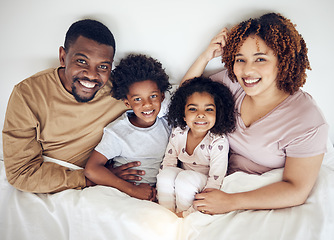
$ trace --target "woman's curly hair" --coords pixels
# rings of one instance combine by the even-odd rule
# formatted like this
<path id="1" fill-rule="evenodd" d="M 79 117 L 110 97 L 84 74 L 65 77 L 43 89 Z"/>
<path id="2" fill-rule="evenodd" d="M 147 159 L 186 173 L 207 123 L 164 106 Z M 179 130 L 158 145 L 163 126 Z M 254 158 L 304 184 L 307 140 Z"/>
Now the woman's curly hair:
<path id="1" fill-rule="evenodd" d="M 222 61 L 228 70 L 229 76 L 232 81 L 237 81 L 236 77 L 233 71 L 233 67 L 235 62 L 235 56 L 236 54 L 247 37 L 253 34 L 260 37 L 274 52 L 278 59 L 278 68 L 277 85 L 278 89 L 282 90 L 290 94 L 294 93 L 306 83 L 306 69 L 312 70 L 311 69 L 307 54 L 308 50 L 305 42 L 302 36 L 298 32 L 290 20 L 277 13 L 268 13 L 258 18 L 252 19 L 252 18 L 237 25 L 232 28 L 227 38 L 227 43 L 223 49 L 224 51 Z"/>
<path id="2" fill-rule="evenodd" d="M 126 58 L 122 59 L 117 67 L 112 71 L 111 76 L 112 88 L 111 93 L 114 98 L 118 99 L 126 99 L 128 94 L 130 85 L 136 82 L 142 82 L 140 81 L 150 80 L 156 83 L 160 91 L 163 93 L 170 89 L 172 85 L 168 82 L 169 78 L 165 71 L 162 67 L 161 63 L 151 57 L 145 55 L 139 54 L 129 54 Z"/>
<path id="3" fill-rule="evenodd" d="M 184 121 L 185 113 L 185 108 L 187 100 L 193 93 L 197 92 L 201 93 L 205 92 L 210 94 L 214 99 L 216 107 L 216 121 L 210 132 L 214 134 L 221 135 L 233 132 L 235 129 L 236 115 L 234 99 L 230 90 L 222 83 L 214 81 L 209 78 L 203 77 L 197 77 L 186 81 L 176 90 L 176 92 L 172 95 L 167 116 L 168 123 L 173 127 L 179 127 L 183 129 L 186 127 L 186 122 Z"/>

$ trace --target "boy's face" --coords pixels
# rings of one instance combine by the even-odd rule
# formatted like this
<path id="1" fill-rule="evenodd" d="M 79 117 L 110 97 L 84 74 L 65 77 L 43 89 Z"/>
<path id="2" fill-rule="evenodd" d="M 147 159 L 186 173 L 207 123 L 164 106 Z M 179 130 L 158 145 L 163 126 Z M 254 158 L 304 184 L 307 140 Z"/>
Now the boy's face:
<path id="1" fill-rule="evenodd" d="M 130 85 L 128 95 L 127 93 L 127 98 L 123 100 L 126 106 L 132 108 L 136 117 L 131 119 L 130 118 L 131 123 L 138 127 L 142 127 L 143 128 L 152 126 L 155 122 L 161 107 L 161 103 L 164 99 L 164 95 L 159 89 L 155 81 L 148 80 L 137 82 Z"/>

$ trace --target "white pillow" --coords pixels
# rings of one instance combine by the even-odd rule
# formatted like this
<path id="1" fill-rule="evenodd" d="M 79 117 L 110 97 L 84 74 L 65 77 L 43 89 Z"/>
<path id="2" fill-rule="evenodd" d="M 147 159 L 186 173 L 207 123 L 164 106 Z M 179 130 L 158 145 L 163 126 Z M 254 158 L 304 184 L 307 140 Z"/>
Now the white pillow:
<path id="1" fill-rule="evenodd" d="M 0 161 L 4 160 L 3 159 L 3 149 L 2 140 L 2 136 L 0 139 Z"/>

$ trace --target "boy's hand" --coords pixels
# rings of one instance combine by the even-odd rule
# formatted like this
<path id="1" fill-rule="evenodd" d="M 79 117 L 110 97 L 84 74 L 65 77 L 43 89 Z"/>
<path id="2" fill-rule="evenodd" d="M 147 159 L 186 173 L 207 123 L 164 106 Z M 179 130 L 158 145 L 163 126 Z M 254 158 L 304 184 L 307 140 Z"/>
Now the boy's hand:
<path id="1" fill-rule="evenodd" d="M 156 196 L 156 192 L 155 188 L 150 186 L 150 185 L 146 183 L 142 183 L 138 185 L 133 185 L 133 187 L 129 193 L 130 196 L 134 197 L 139 199 L 152 201 L 154 200 Z"/>
<path id="2" fill-rule="evenodd" d="M 87 178 L 85 178 L 86 182 L 86 187 L 93 186 L 97 185 L 89 179 Z"/>
<path id="3" fill-rule="evenodd" d="M 130 169 L 134 167 L 140 166 L 141 163 L 138 161 L 134 161 L 136 162 L 131 162 L 118 167 L 113 168 L 113 167 L 111 164 L 108 169 L 115 175 L 120 178 L 124 180 L 130 180 L 139 181 L 143 178 L 137 175 L 145 175 L 145 171 L 142 170 Z"/>

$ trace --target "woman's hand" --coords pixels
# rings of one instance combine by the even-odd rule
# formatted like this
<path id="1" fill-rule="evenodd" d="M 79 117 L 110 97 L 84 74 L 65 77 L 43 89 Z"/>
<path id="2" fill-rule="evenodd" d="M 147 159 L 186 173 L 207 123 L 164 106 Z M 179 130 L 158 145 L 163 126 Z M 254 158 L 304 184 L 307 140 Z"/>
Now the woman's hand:
<path id="1" fill-rule="evenodd" d="M 228 32 L 227 28 L 224 28 L 212 39 L 209 45 L 206 49 L 196 60 L 189 69 L 183 78 L 180 84 L 189 79 L 191 79 L 195 77 L 199 77 L 203 74 L 204 70 L 207 65 L 212 59 L 223 55 L 223 48 L 226 44 L 227 36 Z"/>
<path id="2" fill-rule="evenodd" d="M 224 28 L 212 39 L 209 45 L 205 51 L 203 52 L 202 57 L 205 56 L 204 58 L 208 61 L 208 62 L 214 58 L 221 56 L 222 56 L 223 52 L 223 48 L 226 44 L 228 31 L 227 28 Z"/>
<path id="3" fill-rule="evenodd" d="M 206 189 L 200 193 L 195 195 L 195 199 L 193 203 L 194 207 L 199 211 L 203 213 L 212 215 L 213 214 L 220 214 L 228 212 L 233 211 L 233 206 L 232 195 L 226 193 L 217 189 L 207 188 L 209 189 Z"/>

